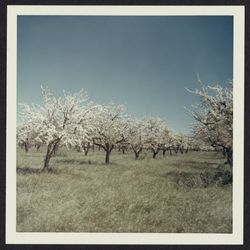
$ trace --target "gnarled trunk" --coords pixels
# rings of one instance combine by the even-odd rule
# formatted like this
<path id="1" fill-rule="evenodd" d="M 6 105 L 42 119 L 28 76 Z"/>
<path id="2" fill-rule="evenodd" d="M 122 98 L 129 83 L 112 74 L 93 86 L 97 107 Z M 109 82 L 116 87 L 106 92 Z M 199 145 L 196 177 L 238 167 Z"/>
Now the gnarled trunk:
<path id="1" fill-rule="evenodd" d="M 104 147 L 104 149 L 106 153 L 105 159 L 105 163 L 108 164 L 110 163 L 110 154 L 114 147 L 114 145 L 110 145 L 109 143 L 106 143 Z"/>
<path id="2" fill-rule="evenodd" d="M 36 146 L 36 151 L 38 151 L 41 145 L 39 144 L 37 145 Z"/>
<path id="3" fill-rule="evenodd" d="M 107 150 L 106 153 L 105 159 L 105 163 L 108 164 L 110 163 L 110 151 Z"/>
<path id="4" fill-rule="evenodd" d="M 135 159 L 137 160 L 138 159 L 140 154 L 142 150 L 142 148 L 141 148 L 138 150 L 136 150 L 136 149 L 132 147 L 133 150 L 135 154 Z"/>
<path id="5" fill-rule="evenodd" d="M 163 151 L 163 156 L 164 158 L 167 150 L 167 148 L 164 148 L 162 149 Z"/>
<path id="6" fill-rule="evenodd" d="M 29 150 L 28 143 L 26 142 L 24 142 L 24 146 L 26 154 Z"/>
<path id="7" fill-rule="evenodd" d="M 87 156 L 88 153 L 90 148 L 90 144 L 88 141 L 87 145 L 82 145 L 82 147 L 84 151 L 85 156 Z"/>
<path id="8" fill-rule="evenodd" d="M 43 170 L 46 171 L 44 170 L 49 170 L 50 166 L 49 165 L 50 160 L 56 149 L 57 148 L 60 141 L 60 139 L 57 139 L 55 140 L 50 143 L 49 144 L 47 147 L 46 157 L 45 155 Z"/>
<path id="9" fill-rule="evenodd" d="M 152 149 L 153 155 L 153 159 L 155 159 L 157 154 L 159 153 L 160 149 L 158 147 L 155 151 L 155 149 Z"/>
<path id="10" fill-rule="evenodd" d="M 233 149 L 231 147 L 227 147 L 229 148 L 226 148 L 226 156 L 227 162 L 230 166 L 231 168 L 233 165 Z"/>

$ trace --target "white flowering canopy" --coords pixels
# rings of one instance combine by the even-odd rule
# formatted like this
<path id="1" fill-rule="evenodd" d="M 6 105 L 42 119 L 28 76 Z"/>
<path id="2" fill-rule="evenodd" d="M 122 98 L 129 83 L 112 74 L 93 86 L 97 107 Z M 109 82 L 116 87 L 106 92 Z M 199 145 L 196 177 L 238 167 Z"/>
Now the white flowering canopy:
<path id="1" fill-rule="evenodd" d="M 89 108 L 89 105 L 87 103 L 88 98 L 86 92 L 83 90 L 73 94 L 64 92 L 62 97 L 57 97 L 47 88 L 42 88 L 43 105 L 36 105 L 20 104 L 22 109 L 19 115 L 22 121 L 22 130 L 24 130 L 32 136 L 32 140 L 48 145 L 54 141 L 58 141 L 67 145 L 72 143 L 72 135 L 74 135 L 75 131 L 81 131 L 82 135 L 84 134 L 82 123 L 83 116 Z"/>
<path id="2" fill-rule="evenodd" d="M 194 132 L 197 138 L 201 138 L 204 142 L 205 141 L 210 145 L 214 147 L 218 147 L 219 146 L 228 148 L 232 148 L 233 140 L 233 83 L 229 81 L 229 86 L 224 88 L 218 85 L 214 86 L 204 86 L 201 82 L 202 86 L 200 90 L 190 91 L 190 92 L 195 94 L 201 98 L 201 104 L 194 106 L 192 111 L 188 110 L 197 122 L 194 127 Z"/>
<path id="3" fill-rule="evenodd" d="M 107 145 L 113 145 L 124 142 L 127 140 L 128 134 L 128 126 L 127 117 L 125 113 L 125 107 L 122 105 L 116 105 L 113 103 L 106 105 L 99 105 L 95 118 L 93 121 L 94 122 L 93 127 L 94 125 L 93 134 L 93 139 L 96 144 Z"/>

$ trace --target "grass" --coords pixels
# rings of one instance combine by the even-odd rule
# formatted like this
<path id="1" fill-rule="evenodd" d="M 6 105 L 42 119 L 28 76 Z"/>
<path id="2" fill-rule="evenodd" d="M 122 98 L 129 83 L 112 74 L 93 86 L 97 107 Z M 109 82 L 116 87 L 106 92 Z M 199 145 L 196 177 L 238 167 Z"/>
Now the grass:
<path id="1" fill-rule="evenodd" d="M 232 186 L 225 171 L 224 161 L 219 153 L 211 152 L 192 152 L 187 154 L 167 155 L 164 159 L 160 154 L 155 161 L 149 153 L 144 153 L 139 160 L 134 160 L 134 155 L 129 153 L 125 155 L 118 152 L 112 152 L 110 165 L 104 165 L 104 155 L 103 151 L 90 152 L 87 157 L 81 153 L 60 149 L 55 157 L 51 159 L 52 172 L 46 173 L 40 171 L 43 161 L 44 149 L 38 152 L 33 151 L 26 153 L 18 148 L 17 159 L 17 231 L 22 232 L 140 232 L 193 233 L 232 233 Z"/>

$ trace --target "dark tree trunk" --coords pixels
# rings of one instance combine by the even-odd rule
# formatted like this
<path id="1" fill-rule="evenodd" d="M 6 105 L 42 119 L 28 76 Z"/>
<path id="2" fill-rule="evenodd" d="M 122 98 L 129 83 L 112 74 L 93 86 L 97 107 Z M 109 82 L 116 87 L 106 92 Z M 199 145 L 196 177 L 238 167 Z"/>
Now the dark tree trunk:
<path id="1" fill-rule="evenodd" d="M 55 155 L 57 153 L 59 144 L 57 143 L 55 143 L 55 144 L 52 151 L 53 155 Z"/>
<path id="2" fill-rule="evenodd" d="M 108 164 L 110 163 L 110 151 L 107 150 L 106 153 L 105 159 L 105 163 Z"/>
<path id="3" fill-rule="evenodd" d="M 41 145 L 36 145 L 36 151 L 38 151 Z"/>
<path id="4" fill-rule="evenodd" d="M 105 159 L 105 163 L 108 164 L 110 163 L 110 156 L 112 149 L 113 151 L 114 145 L 110 145 L 109 143 L 106 143 L 104 147 L 104 149 L 106 153 Z"/>
<path id="5" fill-rule="evenodd" d="M 226 154 L 227 162 L 230 166 L 231 168 L 233 165 L 233 151 L 231 147 L 227 148 L 226 149 Z"/>
<path id="6" fill-rule="evenodd" d="M 111 152 L 114 148 L 114 145 L 111 144 L 111 146 L 109 143 L 101 144 L 94 141 L 94 144 L 98 146 L 100 148 L 98 149 L 103 148 L 105 152 L 105 163 L 108 164 L 110 163 L 110 156 Z"/>
<path id="7" fill-rule="evenodd" d="M 133 150 L 135 154 L 135 159 L 137 160 L 138 159 L 140 154 L 142 150 L 142 148 L 141 148 L 138 150 L 133 149 Z"/>
<path id="8" fill-rule="evenodd" d="M 185 153 L 188 153 L 189 149 L 188 146 L 185 151 Z"/>
<path id="9" fill-rule="evenodd" d="M 135 159 L 137 160 L 139 157 L 139 153 L 137 152 L 135 152 Z"/>
<path id="10" fill-rule="evenodd" d="M 28 152 L 29 150 L 28 144 L 29 143 L 25 142 L 24 143 L 25 152 Z"/>
<path id="11" fill-rule="evenodd" d="M 182 155 L 184 151 L 184 149 L 183 145 L 181 148 L 180 146 L 180 151 Z"/>
<path id="12" fill-rule="evenodd" d="M 167 150 L 167 148 L 163 148 L 163 156 L 164 158 Z"/>
<path id="13" fill-rule="evenodd" d="M 152 149 L 153 155 L 153 159 L 155 159 L 157 154 L 159 153 L 160 149 L 159 148 L 156 150 Z"/>
<path id="14" fill-rule="evenodd" d="M 172 155 L 172 149 L 170 147 L 169 152 L 170 150 L 170 155 Z"/>
<path id="15" fill-rule="evenodd" d="M 125 148 L 122 148 L 122 153 L 125 154 Z"/>
<path id="16" fill-rule="evenodd" d="M 47 152 L 45 157 L 43 170 L 48 170 L 49 168 L 49 163 L 51 156 L 50 149 L 47 149 Z"/>
<path id="17" fill-rule="evenodd" d="M 56 147 L 57 149 L 60 140 L 58 139 L 54 141 L 49 144 L 47 148 L 46 156 L 45 156 L 43 169 L 44 171 L 49 170 L 50 166 L 49 168 L 49 163 L 52 156 L 54 153 Z"/>
<path id="18" fill-rule="evenodd" d="M 90 148 L 90 144 L 88 141 L 87 145 L 84 145 L 82 146 L 84 151 L 85 156 L 87 156 L 88 153 Z"/>
<path id="19" fill-rule="evenodd" d="M 52 155 L 53 149 L 53 144 L 49 144 L 47 148 L 47 152 L 44 160 L 44 165 L 43 170 L 48 170 L 49 168 L 49 162 Z"/>

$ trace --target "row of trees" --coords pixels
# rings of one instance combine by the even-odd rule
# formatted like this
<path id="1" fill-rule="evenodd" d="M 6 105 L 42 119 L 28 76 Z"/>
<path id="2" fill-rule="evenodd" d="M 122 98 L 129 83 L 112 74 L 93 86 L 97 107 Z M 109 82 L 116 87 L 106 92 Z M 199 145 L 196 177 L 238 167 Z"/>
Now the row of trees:
<path id="1" fill-rule="evenodd" d="M 233 150 L 232 141 L 233 132 L 232 127 L 233 104 L 232 101 L 232 82 L 229 88 L 223 88 L 219 86 L 211 87 L 212 86 L 205 87 L 200 80 L 201 90 L 189 91 L 201 98 L 201 103 L 188 112 L 195 118 L 194 132 L 192 137 L 181 134 L 174 133 L 167 125 L 165 121 L 155 118 L 136 120 L 127 116 L 124 105 L 107 104 L 103 105 L 91 103 L 85 91 L 82 90 L 75 94 L 64 92 L 62 96 L 56 96 L 47 88 L 42 88 L 43 105 L 33 105 L 21 104 L 20 118 L 22 119 L 22 125 L 17 128 L 17 141 L 21 146 L 22 144 L 27 152 L 29 145 L 35 145 L 39 147 L 46 144 L 47 148 L 43 168 L 49 170 L 49 162 L 59 145 L 66 145 L 67 148 L 75 147 L 84 151 L 86 155 L 91 145 L 96 145 L 103 149 L 105 153 L 105 163 L 109 163 L 112 150 L 116 147 L 124 149 L 130 148 L 135 153 L 135 159 L 137 159 L 144 148 L 152 151 L 153 159 L 162 150 L 164 156 L 167 150 L 183 153 L 189 149 L 211 148 L 222 149 L 227 158 L 227 162 L 232 166 L 232 154 Z"/>
<path id="2" fill-rule="evenodd" d="M 187 150 L 192 147 L 191 139 L 184 135 L 173 133 L 168 127 L 164 121 L 155 118 L 136 120 L 130 118 L 126 115 L 124 105 L 109 104 L 105 105 L 94 104 L 88 101 L 87 93 L 82 90 L 74 94 L 64 92 L 63 97 L 55 97 L 48 88 L 42 88 L 43 105 L 33 105 L 21 104 L 22 108 L 20 114 L 22 121 L 22 125 L 17 128 L 17 140 L 20 146 L 22 144 L 27 152 L 29 145 L 35 145 L 38 147 L 41 145 L 46 145 L 47 149 L 44 161 L 44 169 L 48 169 L 50 160 L 59 145 L 66 145 L 67 148 L 75 147 L 84 151 L 87 153 L 90 145 L 97 145 L 105 151 L 105 163 L 109 164 L 111 151 L 116 147 L 120 147 L 124 149 L 131 148 L 135 155 L 135 159 L 138 159 L 143 149 L 151 149 L 154 159 L 161 149 L 164 155 L 167 150 L 183 153 L 184 149 Z"/>

